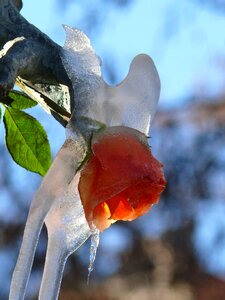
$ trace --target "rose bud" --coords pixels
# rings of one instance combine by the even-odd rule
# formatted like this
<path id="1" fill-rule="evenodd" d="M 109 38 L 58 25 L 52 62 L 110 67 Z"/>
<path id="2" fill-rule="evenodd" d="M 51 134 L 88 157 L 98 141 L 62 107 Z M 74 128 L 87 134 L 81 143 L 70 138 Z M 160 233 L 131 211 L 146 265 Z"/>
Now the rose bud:
<path id="1" fill-rule="evenodd" d="M 145 135 L 137 130 L 126 127 L 119 126 L 105 129 L 94 135 L 91 144 L 91 156 L 82 169 L 78 187 L 86 218 L 91 228 L 94 224 L 101 232 L 117 220 L 129 221 L 133 220 L 149 211 L 153 204 L 157 203 L 159 199 L 160 193 L 164 190 L 166 183 L 163 172 L 162 165 L 152 154 Z"/>

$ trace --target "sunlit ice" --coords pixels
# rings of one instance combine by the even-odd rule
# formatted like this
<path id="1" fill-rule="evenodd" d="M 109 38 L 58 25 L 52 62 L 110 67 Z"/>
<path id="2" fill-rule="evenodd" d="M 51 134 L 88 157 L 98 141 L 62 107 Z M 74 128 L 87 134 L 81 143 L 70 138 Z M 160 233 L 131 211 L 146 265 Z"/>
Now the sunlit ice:
<path id="1" fill-rule="evenodd" d="M 164 190 L 166 184 L 162 169 L 162 164 L 153 157 L 147 139 L 152 121 L 156 111 L 160 90 L 160 82 L 157 70 L 151 58 L 147 55 L 143 54 L 136 56 L 132 62 L 127 77 L 118 85 L 114 87 L 107 85 L 101 75 L 100 61 L 93 49 L 87 36 L 77 29 L 65 26 L 66 34 L 66 40 L 65 45 L 61 52 L 61 57 L 66 71 L 72 83 L 75 97 L 74 102 L 74 110 L 66 130 L 66 140 L 54 160 L 32 202 L 25 229 L 19 256 L 13 275 L 9 300 L 23 299 L 31 269 L 38 240 L 44 221 L 47 227 L 48 235 L 48 244 L 44 270 L 39 295 L 40 300 L 57 299 L 65 265 L 67 258 L 81 246 L 92 235 L 89 275 L 92 270 L 99 239 L 99 232 L 104 230 L 116 221 L 131 221 L 148 212 L 154 203 L 158 202 L 160 193 Z"/>

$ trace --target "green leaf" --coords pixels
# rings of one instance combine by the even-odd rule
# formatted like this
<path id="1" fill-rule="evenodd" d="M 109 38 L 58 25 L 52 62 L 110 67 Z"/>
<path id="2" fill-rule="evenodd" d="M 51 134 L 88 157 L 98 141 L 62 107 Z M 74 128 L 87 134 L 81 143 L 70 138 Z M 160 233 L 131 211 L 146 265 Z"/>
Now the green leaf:
<path id="1" fill-rule="evenodd" d="M 5 113 L 3 118 L 6 130 L 6 144 L 9 151 L 12 157 L 16 163 L 30 171 L 38 173 L 43 176 L 44 176 L 48 169 L 51 163 L 51 156 L 50 147 L 48 141 L 47 135 L 45 131 L 41 125 L 36 119 L 22 111 L 13 108 L 5 107 Z"/>
<path id="2" fill-rule="evenodd" d="M 0 108 L 0 121 L 1 123 L 2 114 L 1 105 Z"/>
<path id="3" fill-rule="evenodd" d="M 2 97 L 1 102 L 13 108 L 23 110 L 21 109 L 25 109 L 33 107 L 37 105 L 37 102 L 33 100 L 24 94 L 24 93 L 17 91 L 13 90 L 15 91 L 9 92 L 10 93 L 6 96 Z"/>

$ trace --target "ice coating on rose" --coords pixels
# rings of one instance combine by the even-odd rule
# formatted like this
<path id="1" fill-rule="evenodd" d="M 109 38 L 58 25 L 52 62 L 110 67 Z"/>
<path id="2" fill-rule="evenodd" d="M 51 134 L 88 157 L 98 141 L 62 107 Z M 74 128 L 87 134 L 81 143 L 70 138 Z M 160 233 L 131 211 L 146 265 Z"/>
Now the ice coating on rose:
<path id="1" fill-rule="evenodd" d="M 144 134 L 148 135 L 149 130 L 156 111 L 160 90 L 160 79 L 153 61 L 148 55 L 142 54 L 136 56 L 131 63 L 128 75 L 121 83 L 115 86 L 110 86 L 102 79 L 100 62 L 87 36 L 77 29 L 65 26 L 67 36 L 64 48 L 60 52 L 60 57 L 69 78 L 73 86 L 74 98 L 72 93 L 69 106 L 75 107 L 68 125 L 66 141 L 56 156 L 52 165 L 42 182 L 32 202 L 25 229 L 19 256 L 13 275 L 10 291 L 9 300 L 24 299 L 27 285 L 40 232 L 45 221 L 48 231 L 48 243 L 44 270 L 38 299 L 57 299 L 65 263 L 69 255 L 75 251 L 92 235 L 89 273 L 92 269 L 98 243 L 97 227 L 103 230 L 117 220 L 132 220 L 148 211 L 158 200 L 160 192 L 165 188 L 165 182 L 161 164 L 152 156 Z M 92 139 L 92 153 L 88 161 L 80 171 L 92 133 L 104 126 L 110 127 L 123 125 L 137 130 L 120 127 L 112 128 L 102 131 Z"/>
<path id="2" fill-rule="evenodd" d="M 90 227 L 94 224 L 101 232 L 117 220 L 129 221 L 133 220 L 149 211 L 153 204 L 158 202 L 160 194 L 164 189 L 166 184 L 161 163 L 153 157 L 145 135 L 135 129 L 119 126 L 102 130 L 93 137 L 91 147 L 92 152 L 90 157 L 86 164 L 82 168 L 78 187 L 85 214 Z"/>

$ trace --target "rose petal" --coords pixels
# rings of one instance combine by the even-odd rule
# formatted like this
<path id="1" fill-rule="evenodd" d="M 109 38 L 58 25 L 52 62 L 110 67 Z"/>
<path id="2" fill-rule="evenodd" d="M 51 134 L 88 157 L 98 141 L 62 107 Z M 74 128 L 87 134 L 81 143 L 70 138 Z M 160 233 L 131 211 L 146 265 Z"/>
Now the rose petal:
<path id="1" fill-rule="evenodd" d="M 158 202 L 160 193 L 164 190 L 166 182 L 162 170 L 162 164 L 154 158 L 148 145 L 146 137 L 141 133 L 136 130 L 124 127 L 114 127 L 106 129 L 95 136 L 92 142 L 92 148 L 93 154 L 82 170 L 79 185 L 79 190 L 86 217 L 90 225 L 94 223 L 101 231 L 110 226 L 111 223 L 117 220 L 132 220 L 142 215 L 148 211 L 154 203 Z"/>

